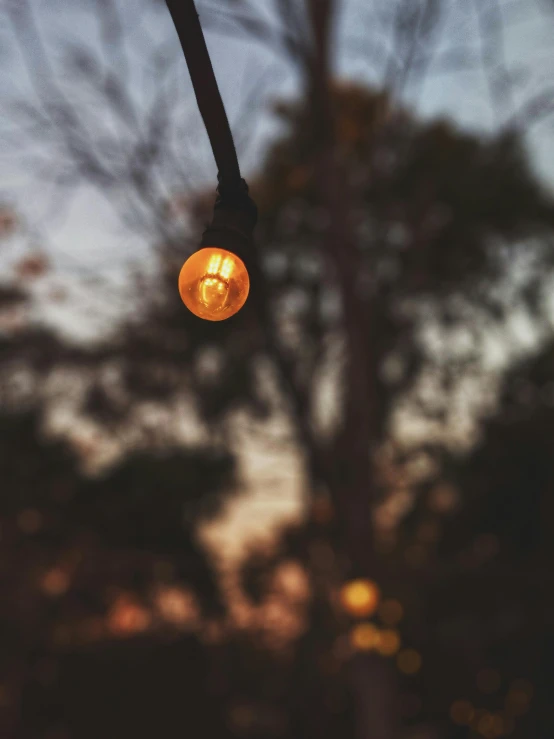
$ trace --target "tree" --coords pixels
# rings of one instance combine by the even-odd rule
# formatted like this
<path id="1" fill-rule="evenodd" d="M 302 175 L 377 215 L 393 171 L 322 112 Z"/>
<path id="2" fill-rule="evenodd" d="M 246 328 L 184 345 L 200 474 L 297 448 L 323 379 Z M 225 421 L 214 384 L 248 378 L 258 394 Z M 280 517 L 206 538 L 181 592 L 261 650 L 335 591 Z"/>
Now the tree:
<path id="1" fill-rule="evenodd" d="M 460 480 L 451 447 L 449 407 L 453 394 L 483 360 L 482 342 L 491 330 L 502 331 L 516 308 L 529 311 L 549 329 L 539 294 L 551 265 L 552 205 L 528 171 L 517 136 L 510 130 L 491 142 L 483 142 L 444 123 L 420 124 L 387 94 L 348 85 L 328 85 L 328 39 L 333 3 L 313 3 L 294 27 L 286 20 L 296 6 L 280 3 L 284 21 L 277 38 L 302 65 L 308 87 L 307 103 L 281 107 L 289 132 L 269 151 L 262 175 L 252 188 L 262 211 L 259 232 L 260 271 L 249 306 L 228 324 L 207 326 L 184 314 L 173 285 L 177 268 L 173 225 L 152 193 L 154 161 L 135 154 L 130 158 L 143 173 L 137 197 L 169 245 L 162 253 L 162 277 L 138 319 L 123 326 L 117 339 L 84 354 L 64 346 L 46 333 L 11 338 L 7 355 L 21 354 L 40 371 L 64 365 L 79 373 L 92 366 L 85 408 L 106 426 L 128 423 L 139 400 L 177 404 L 185 384 L 197 400 L 210 438 L 228 448 L 232 446 L 233 410 L 240 408 L 272 418 L 283 408 L 306 460 L 308 495 L 315 497 L 307 525 L 285 535 L 277 557 L 248 564 L 265 594 L 282 561 L 298 560 L 308 573 L 311 590 L 307 633 L 297 641 L 292 668 L 278 671 L 278 700 L 255 686 L 257 661 L 245 665 L 243 689 L 255 703 L 278 706 L 272 732 L 317 736 L 393 736 L 396 679 L 385 660 L 362 648 L 351 660 L 343 637 L 352 624 L 336 605 L 336 592 L 345 578 L 374 578 L 385 592 L 402 597 L 406 614 L 405 637 L 422 650 L 434 676 L 425 697 L 426 709 L 413 719 L 435 722 L 446 713 L 455 685 L 442 679 L 440 650 L 433 640 L 433 620 L 447 597 L 442 552 L 421 544 L 421 523 L 431 545 L 434 520 L 419 521 L 417 504 L 411 516 L 389 515 L 394 525 L 373 527 L 370 512 L 381 516 L 397 504 L 400 485 L 409 504 L 420 501 L 448 501 L 447 481 L 462 491 L 475 462 L 463 460 Z M 406 450 L 395 433 L 394 416 L 406 404 L 411 414 L 432 420 L 444 435 L 431 443 L 425 438 Z M 55 135 L 66 136 L 70 164 L 85 160 L 84 172 L 98 176 L 96 149 L 85 140 L 80 124 L 65 110 L 70 126 L 56 126 Z M 412 49 L 407 41 L 415 19 L 405 3 L 398 3 L 394 36 L 407 59 L 416 59 L 414 78 L 429 64 L 419 57 L 425 36 Z M 153 489 L 163 466 L 134 459 L 132 472 L 114 471 L 112 486 L 148 478 Z M 425 340 L 429 325 L 442 328 L 442 346 L 465 333 L 471 340 L 469 352 L 450 354 Z M 439 3 L 418 4 L 419 28 L 427 35 L 438 28 Z M 129 163 L 95 181 L 119 188 L 129 182 Z M 235 17 L 235 29 L 262 32 L 261 19 L 253 14 Z M 512 262 L 533 255 L 522 283 L 513 285 Z M 267 735 L 270 730 L 245 711 L 241 729 Z M 199 223 L 206 217 L 207 197 L 191 200 L 191 213 Z M 468 681 L 480 666 L 485 648 L 473 662 L 458 654 Z M 331 384 L 335 414 L 322 419 L 326 388 Z M 411 67 L 399 73 L 391 55 L 389 73 L 399 86 Z M 201 374 L 199 364 L 209 349 L 215 371 Z M 420 485 L 413 470 L 422 460 L 430 471 Z M 468 593 L 483 587 L 474 571 L 467 579 Z M 314 30 L 314 46 L 309 41 L 289 28 Z M 29 28 L 19 10 L 12 11 L 19 28 Z M 494 720 L 483 716 L 485 731 L 496 732 Z M 116 381 L 106 380 L 106 369 L 116 364 Z M 37 338 L 53 349 L 48 362 Z M 52 99 L 65 104 L 58 94 L 44 102 L 54 116 Z M 152 516 L 147 496 L 139 509 Z M 481 388 L 487 379 L 484 371 L 475 373 Z M 175 474 L 189 474 L 176 459 Z M 83 147 L 75 159 L 75 135 Z M 461 552 L 452 539 L 454 561 Z M 239 644 L 239 654 L 248 654 L 249 646 Z M 378 685 L 379 700 L 368 700 Z M 276 670 L 270 658 L 263 669 Z M 277 717 L 288 717 L 288 730 Z M 145 548 L 156 551 L 152 538 Z M 162 141 L 157 128 L 152 141 Z M 212 22 L 227 22 L 220 14 Z"/>

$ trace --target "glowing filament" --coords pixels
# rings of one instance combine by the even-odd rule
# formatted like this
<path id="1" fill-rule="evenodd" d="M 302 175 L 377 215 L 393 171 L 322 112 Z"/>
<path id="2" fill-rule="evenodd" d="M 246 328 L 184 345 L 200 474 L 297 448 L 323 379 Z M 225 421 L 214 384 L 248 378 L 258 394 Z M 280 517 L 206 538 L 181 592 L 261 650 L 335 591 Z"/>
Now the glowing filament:
<path id="1" fill-rule="evenodd" d="M 206 247 L 193 254 L 184 264 L 179 275 L 179 289 L 182 300 L 194 314 L 203 319 L 215 321 L 223 320 L 235 314 L 245 303 L 249 290 L 249 279 L 247 270 L 243 262 L 233 253 L 214 247 Z"/>

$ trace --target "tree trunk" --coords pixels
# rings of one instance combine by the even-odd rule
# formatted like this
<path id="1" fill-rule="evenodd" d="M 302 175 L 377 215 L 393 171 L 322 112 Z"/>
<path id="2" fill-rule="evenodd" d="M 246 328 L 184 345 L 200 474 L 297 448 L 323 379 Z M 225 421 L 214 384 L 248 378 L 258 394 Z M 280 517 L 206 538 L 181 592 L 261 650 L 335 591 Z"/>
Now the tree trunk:
<path id="1" fill-rule="evenodd" d="M 330 98 L 329 47 L 335 0 L 308 0 L 314 43 L 307 81 L 314 136 L 317 142 L 316 169 L 322 201 L 329 215 L 328 252 L 336 267 L 341 290 L 347 358 L 344 380 L 344 413 L 341 427 L 327 471 L 328 484 L 339 518 L 345 550 L 350 560 L 351 571 L 354 576 L 375 576 L 370 508 L 373 489 L 371 469 L 371 440 L 375 438 L 373 419 L 375 415 L 375 363 L 370 359 L 371 326 L 370 305 L 358 296 L 356 288 L 357 262 L 356 245 L 350 221 L 350 205 L 346 173 L 336 155 L 332 102 Z M 356 708 L 356 739 L 392 739 L 396 734 L 394 702 L 394 676 L 385 661 L 374 655 L 358 655 L 351 662 L 352 689 Z"/>

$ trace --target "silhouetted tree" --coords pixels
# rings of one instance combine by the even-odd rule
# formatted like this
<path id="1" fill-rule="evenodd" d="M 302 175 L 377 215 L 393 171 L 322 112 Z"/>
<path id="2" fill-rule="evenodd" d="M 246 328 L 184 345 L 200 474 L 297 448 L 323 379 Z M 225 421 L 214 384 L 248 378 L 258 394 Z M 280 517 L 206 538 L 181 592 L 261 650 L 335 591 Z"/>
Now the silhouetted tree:
<path id="1" fill-rule="evenodd" d="M 86 177 L 110 194 L 123 217 L 161 242 L 159 274 L 141 283 L 137 313 L 101 344 L 83 349 L 72 346 L 44 327 L 9 330 L 1 345 L 3 395 L 13 406 L 3 417 L 2 479 L 7 480 L 5 558 L 18 564 L 5 574 L 5 591 L 19 596 L 6 612 L 8 686 L 24 705 L 23 720 L 12 707 L 6 735 L 50 736 L 70 704 L 68 736 L 114 735 L 183 732 L 174 697 L 177 665 L 165 643 L 167 626 L 193 629 L 195 636 L 172 635 L 187 684 L 197 732 L 222 736 L 396 737 L 401 713 L 411 734 L 449 735 L 445 718 L 453 700 L 468 697 L 481 670 L 495 666 L 507 676 L 541 679 L 542 667 L 520 655 L 533 640 L 532 625 L 547 623 L 541 597 L 523 618 L 517 606 L 528 601 L 533 577 L 547 589 L 548 543 L 540 514 L 553 480 L 545 409 L 510 427 L 509 390 L 494 400 L 478 446 L 457 450 L 454 399 L 468 381 L 479 395 L 492 383 L 485 364 L 487 338 L 495 333 L 509 350 L 509 321 L 517 312 L 552 333 L 543 295 L 551 275 L 554 207 L 529 171 L 515 124 L 487 142 L 443 122 L 421 123 L 398 103 L 402 89 L 420 85 L 430 68 L 444 3 L 397 3 L 383 22 L 392 34 L 384 77 L 387 93 L 330 81 L 329 38 L 334 22 L 334 2 L 313 0 L 303 9 L 291 2 L 277 3 L 278 27 L 245 2 L 205 17 L 212 28 L 248 34 L 285 52 L 305 77 L 306 100 L 277 106 L 286 128 L 251 185 L 260 209 L 258 264 L 246 309 L 222 325 L 200 322 L 184 310 L 175 288 L 177 272 L 212 204 L 212 195 L 182 196 L 185 180 L 171 151 L 172 89 L 157 77 L 152 105 L 137 108 L 122 78 L 126 65 L 112 60 L 102 74 L 90 52 L 72 49 L 71 80 L 87 81 L 123 126 L 121 148 L 66 95 L 50 65 L 27 2 L 7 8 L 24 52 L 37 85 L 40 108 L 31 108 L 31 119 L 53 138 L 45 155 L 64 153 L 58 176 Z M 283 534 L 274 553 L 253 553 L 242 574 L 254 616 L 245 632 L 229 617 L 236 591 L 223 602 L 196 534 L 199 522 L 218 511 L 233 482 L 235 411 L 271 421 L 285 417 L 305 462 L 309 511 L 305 521 Z M 355 577 L 376 579 L 384 595 L 402 603 L 404 651 L 398 655 L 399 676 L 388 659 L 355 637 L 359 619 L 346 614 L 338 596 L 343 581 Z M 40 424 L 52 423 L 52 381 L 75 378 L 74 428 L 55 446 L 40 437 Z M 67 447 L 73 445 L 85 461 L 98 451 L 99 438 L 78 435 L 79 420 L 102 430 L 123 456 L 97 479 L 88 479 Z M 502 105 L 512 82 L 499 57 L 494 23 L 483 41 L 493 100 Z M 463 721 L 492 739 L 511 728 L 511 714 L 492 702 Z M 205 444 L 183 444 L 171 423 L 191 397 Z M 109 702 L 119 680 L 137 693 L 136 713 L 126 729 Z M 104 53 L 110 60 L 125 36 L 110 3 L 103 4 Z M 292 600 L 278 583 L 286 565 L 309 583 L 304 595 Z M 409 445 L 402 440 L 397 419 L 401 412 L 432 430 Z M 297 619 L 277 647 L 266 633 L 275 615 Z M 94 721 L 86 696 L 102 683 L 102 673 L 116 661 Z M 545 113 L 537 98 L 505 113 L 504 121 L 525 125 L 525 112 Z M 36 669 L 46 684 L 44 661 L 60 670 L 45 695 L 36 689 Z M 468 62 L 468 50 L 458 49 L 439 56 L 445 68 Z M 136 678 L 149 666 L 165 676 L 161 684 Z M 168 72 L 165 40 L 157 63 L 152 71 Z M 516 686 L 510 694 L 522 709 L 527 690 Z M 538 695 L 540 731 L 548 724 L 545 704 Z M 479 14 L 484 32 L 498 4 Z M 186 232 L 174 214 L 183 210 L 192 221 Z M 478 426 L 481 402 L 465 410 Z M 17 288 L 5 288 L 8 303 L 22 298 Z M 514 592 L 515 560 L 521 589 Z M 41 68 L 49 84 L 37 84 Z"/>

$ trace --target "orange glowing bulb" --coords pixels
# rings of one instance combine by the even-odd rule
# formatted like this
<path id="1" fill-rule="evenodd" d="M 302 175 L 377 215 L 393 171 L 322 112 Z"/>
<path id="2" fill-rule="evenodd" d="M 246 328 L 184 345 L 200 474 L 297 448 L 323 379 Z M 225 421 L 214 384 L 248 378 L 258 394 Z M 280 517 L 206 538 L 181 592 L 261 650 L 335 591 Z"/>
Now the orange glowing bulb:
<path id="1" fill-rule="evenodd" d="M 242 260 L 231 252 L 215 247 L 206 247 L 192 254 L 184 264 L 179 275 L 179 292 L 184 303 L 191 312 L 203 319 L 213 321 L 225 320 L 239 311 L 243 306 L 248 296 L 250 284 L 248 272 Z"/>

